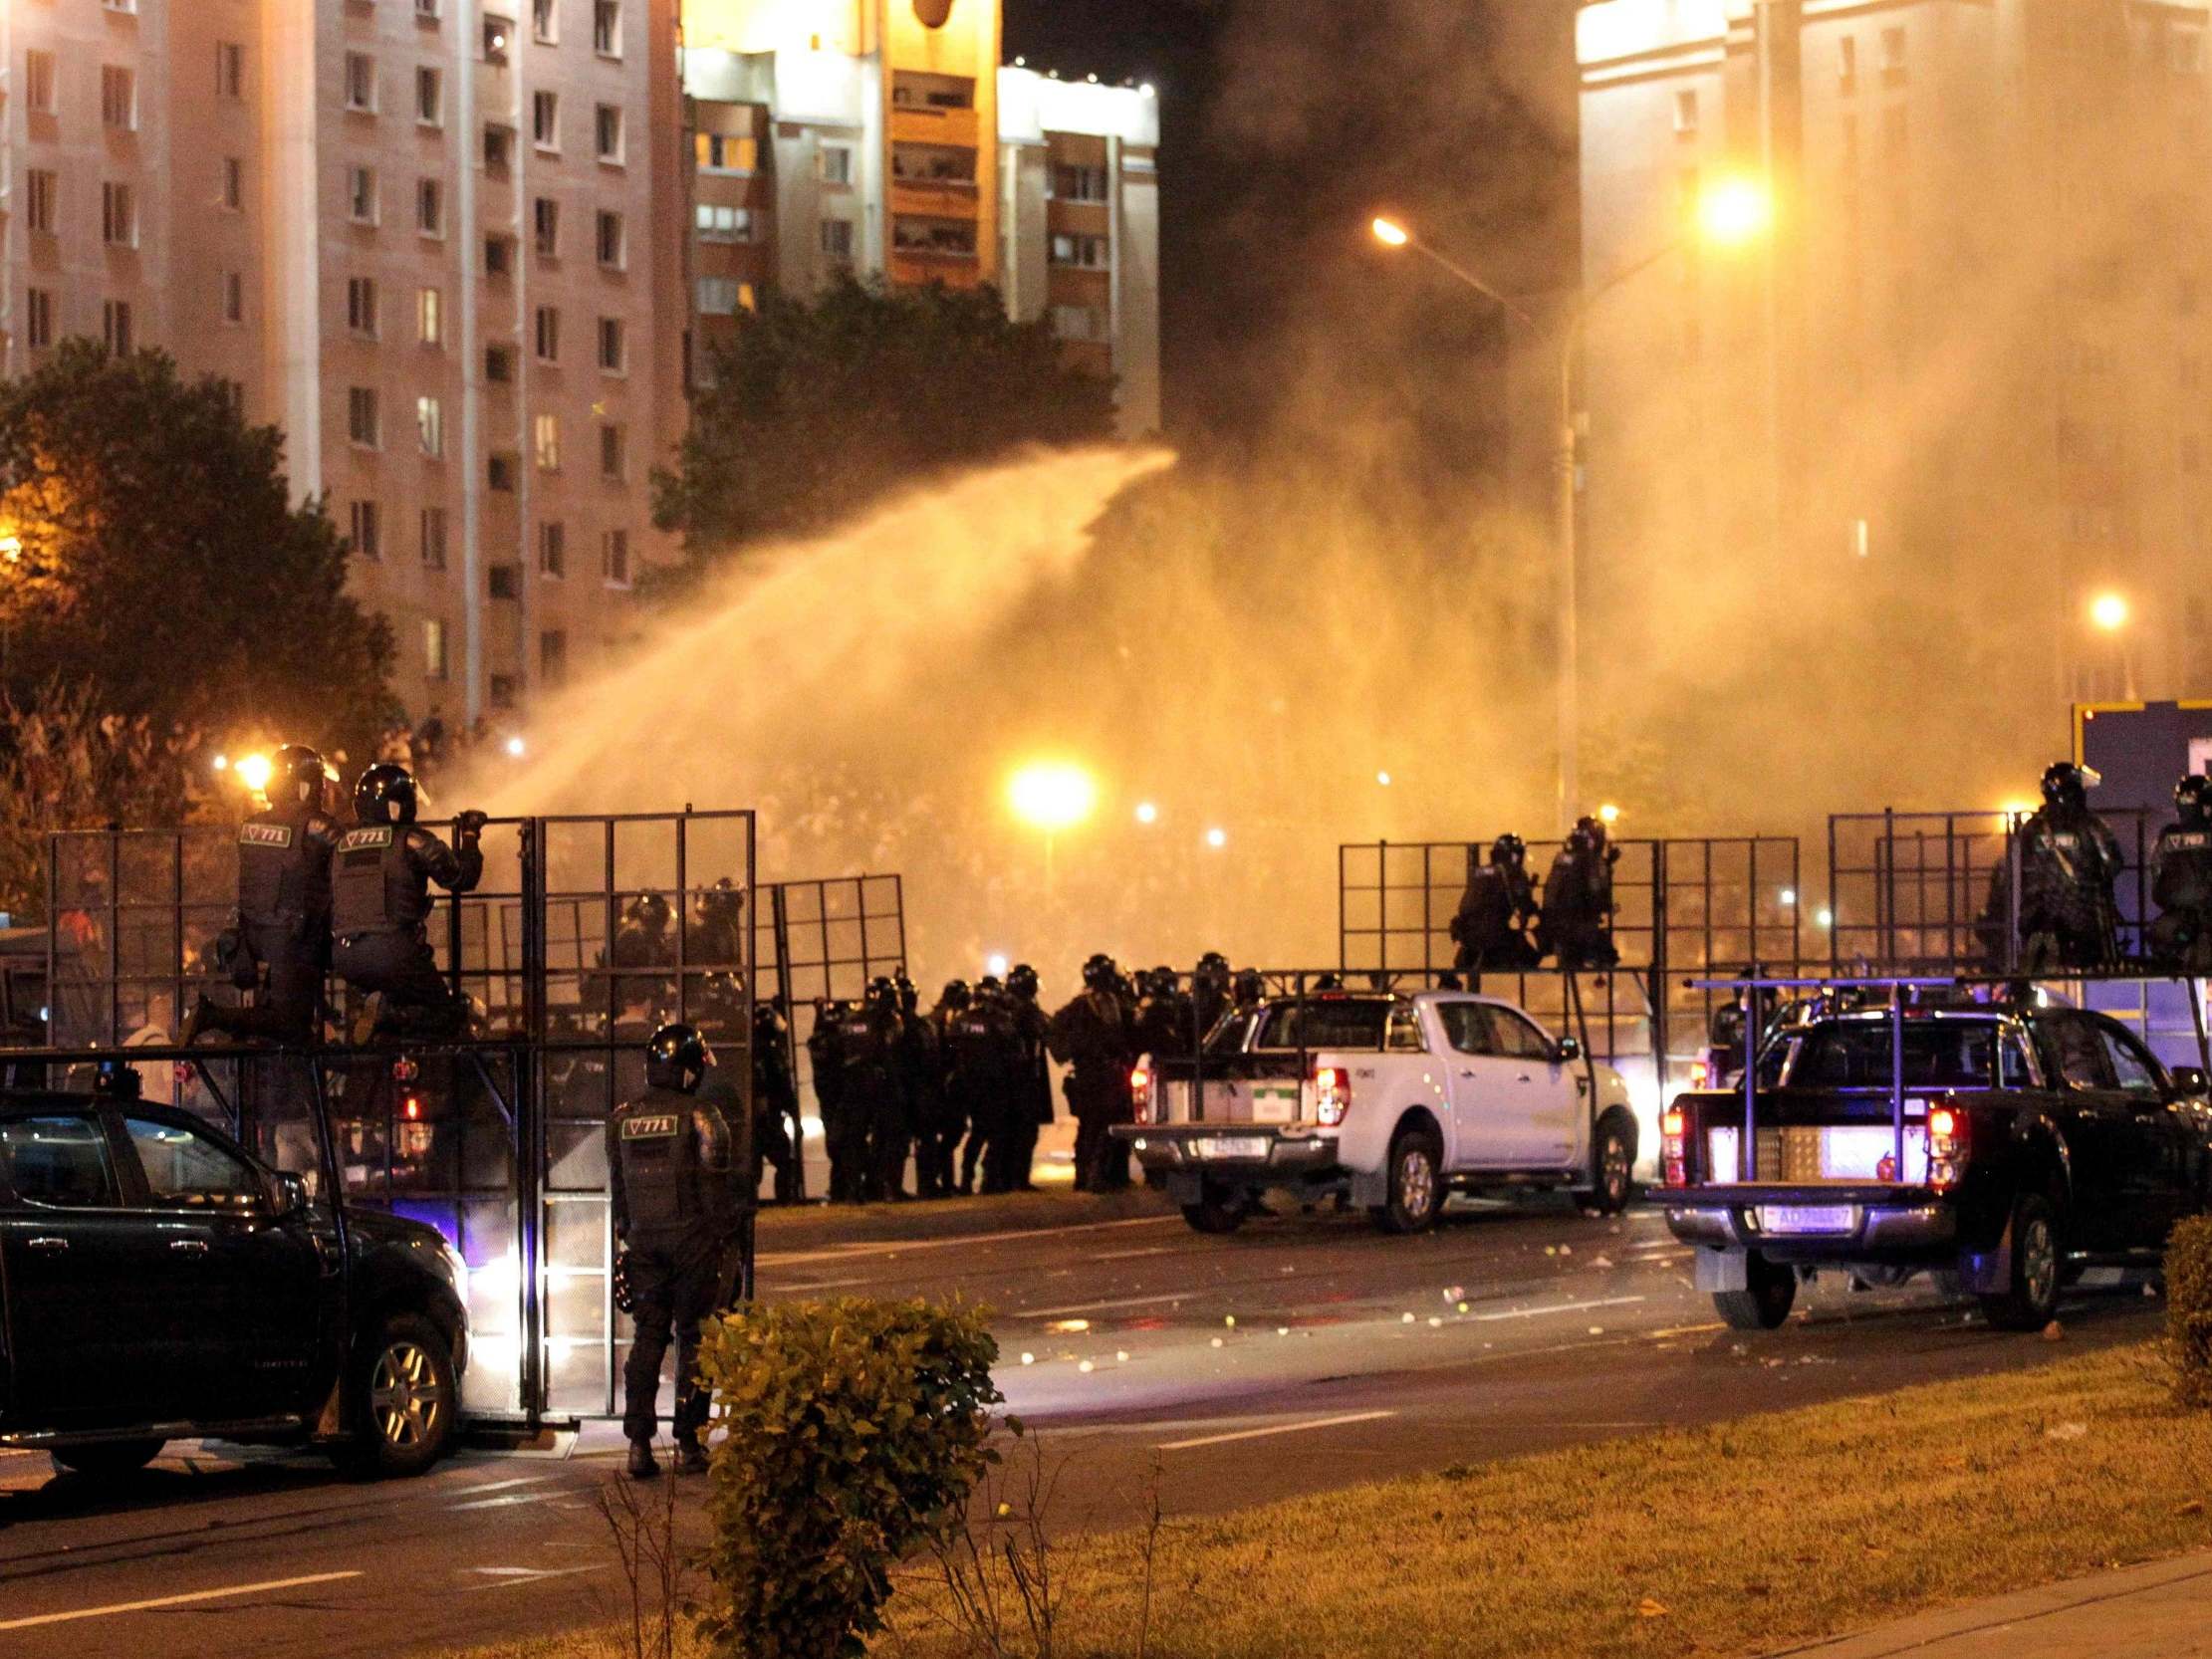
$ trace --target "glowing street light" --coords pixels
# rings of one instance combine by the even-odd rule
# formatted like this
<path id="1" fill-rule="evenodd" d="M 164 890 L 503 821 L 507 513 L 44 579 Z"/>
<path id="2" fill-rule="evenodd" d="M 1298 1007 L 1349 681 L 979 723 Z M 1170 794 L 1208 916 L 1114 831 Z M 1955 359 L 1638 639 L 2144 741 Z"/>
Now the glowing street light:
<path id="1" fill-rule="evenodd" d="M 1208 830 L 1204 837 L 1207 845 L 1212 848 L 1219 849 L 1225 846 L 1227 838 L 1226 830 L 1216 827 Z"/>
<path id="2" fill-rule="evenodd" d="M 229 767 L 230 763 L 227 755 L 219 753 L 213 757 L 211 764 L 213 770 L 218 773 L 226 771 Z"/>
<path id="3" fill-rule="evenodd" d="M 1699 197 L 1697 213 L 1699 232 L 1705 241 L 1722 248 L 1740 247 L 1766 234 L 1773 220 L 1773 199 L 1766 187 L 1746 176 L 1721 179 L 1705 189 Z"/>
<path id="4" fill-rule="evenodd" d="M 247 788 L 257 794 L 264 792 L 272 774 L 272 763 L 266 755 L 255 753 L 242 758 L 235 765 L 235 773 Z"/>
<path id="5" fill-rule="evenodd" d="M 1386 770 L 1376 772 L 1376 782 L 1378 786 L 1386 788 L 1391 786 L 1392 782 L 1391 774 Z"/>
<path id="6" fill-rule="evenodd" d="M 1009 959 L 1004 953 L 992 953 L 986 959 L 985 968 L 986 974 L 1003 981 L 1009 970 Z"/>
<path id="7" fill-rule="evenodd" d="M 1785 907 L 1794 907 L 1797 902 L 1797 891 L 1793 888 L 1786 888 L 1781 891 L 1780 900 Z"/>
<path id="8" fill-rule="evenodd" d="M 1616 805 L 1608 803 L 1600 806 L 1598 813 L 1598 817 L 1600 823 L 1608 828 L 1616 824 L 1621 815 L 1621 811 Z"/>
<path id="9" fill-rule="evenodd" d="M 518 734 L 507 738 L 504 748 L 509 757 L 520 759 L 526 754 L 526 744 L 524 738 Z"/>
<path id="10" fill-rule="evenodd" d="M 1097 781 L 1083 767 L 1061 762 L 1038 762 L 1022 767 L 1010 777 L 1007 793 L 1009 804 L 1017 819 L 1049 835 L 1071 829 L 1089 819 L 1097 806 Z"/>
<path id="11" fill-rule="evenodd" d="M 1157 806 L 1149 801 L 1138 803 L 1134 810 L 1134 816 L 1137 823 L 1148 826 L 1155 824 L 1159 816 Z"/>
<path id="12" fill-rule="evenodd" d="M 1371 227 L 1372 233 L 1377 240 L 1388 246 L 1401 247 L 1408 245 L 1411 240 L 1410 233 L 1394 221 L 1385 217 L 1379 216 L 1373 219 Z"/>
<path id="13" fill-rule="evenodd" d="M 2089 613 L 2090 621 L 2099 630 L 2110 633 L 2118 631 L 2126 625 L 2130 617 L 2130 608 L 2125 596 L 2115 592 L 2105 592 L 2094 596 L 2089 604 Z"/>

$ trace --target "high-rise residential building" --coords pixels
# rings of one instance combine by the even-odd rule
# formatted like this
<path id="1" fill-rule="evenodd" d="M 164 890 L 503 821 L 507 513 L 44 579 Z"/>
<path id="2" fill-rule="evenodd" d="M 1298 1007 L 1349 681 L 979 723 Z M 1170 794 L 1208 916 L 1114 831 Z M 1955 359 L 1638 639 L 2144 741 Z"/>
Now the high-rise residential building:
<path id="1" fill-rule="evenodd" d="M 1 246 L 6 372 L 29 370 L 68 334 L 171 351 L 185 371 L 228 381 L 249 418 L 282 426 L 295 489 L 322 494 L 353 545 L 353 584 L 363 601 L 390 617 L 399 650 L 394 689 L 417 715 L 439 705 L 449 720 L 511 707 L 631 629 L 626 592 L 650 534 L 644 471 L 681 430 L 680 337 L 661 326 L 683 244 L 663 197 L 682 123 L 673 94 L 674 0 L 63 0 L 0 7 L 9 90 L 0 136 L 0 180 L 11 201 Z"/>
<path id="2" fill-rule="evenodd" d="M 1074 361 L 1116 378 L 1122 429 L 1136 435 L 1159 426 L 1157 102 L 1150 89 L 1062 81 L 1001 62 L 998 0 L 685 0 L 681 82 L 693 116 L 693 306 L 702 343 L 726 333 L 768 284 L 809 295 L 841 272 L 901 285 L 997 286 L 1017 319 L 1048 319 Z"/>
<path id="3" fill-rule="evenodd" d="M 1810 601 L 1879 618 L 1956 614 L 1960 641 L 2027 694 L 2083 700 L 2178 693 L 2212 684 L 2212 609 L 2202 594 L 2212 549 L 2212 403 L 2204 393 L 2212 334 L 2212 159 L 2205 0 L 1597 0 L 1579 13 L 1587 329 L 1585 591 L 1625 630 L 1678 635 L 1715 616 L 1743 642 Z M 1740 175 L 1771 192 L 1772 227 L 1734 250 L 1705 246 L 1693 218 L 1713 184 Z"/>

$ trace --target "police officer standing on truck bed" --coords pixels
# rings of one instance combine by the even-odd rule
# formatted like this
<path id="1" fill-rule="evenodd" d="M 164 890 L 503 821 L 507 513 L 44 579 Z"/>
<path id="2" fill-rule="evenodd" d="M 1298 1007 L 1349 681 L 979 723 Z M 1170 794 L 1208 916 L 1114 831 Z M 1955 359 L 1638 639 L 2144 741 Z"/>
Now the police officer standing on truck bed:
<path id="1" fill-rule="evenodd" d="M 1182 992 L 1176 972 L 1165 965 L 1152 968 L 1141 977 L 1143 996 L 1137 1008 L 1134 1048 L 1139 1055 L 1167 1058 L 1190 1056 L 1194 1048 L 1193 1000 Z"/>
<path id="2" fill-rule="evenodd" d="M 1198 960 L 1192 977 L 1191 998 L 1198 1037 L 1204 1038 L 1227 1011 L 1231 1001 L 1232 970 L 1227 959 L 1220 951 L 1208 951 Z"/>
<path id="3" fill-rule="evenodd" d="M 1612 867 L 1619 859 L 1619 849 L 1611 844 L 1602 824 L 1587 815 L 1579 822 L 1555 857 L 1544 888 L 1538 950 L 1554 952 L 1561 970 L 1610 969 L 1618 964 L 1618 954 L 1608 933 L 1613 906 Z"/>
<path id="4" fill-rule="evenodd" d="M 1048 1030 L 1051 1055 L 1073 1068 L 1067 1083 L 1070 1101 L 1079 1125 L 1076 1158 L 1076 1185 L 1079 1191 L 1102 1193 L 1120 1190 L 1128 1186 L 1128 1145 L 1107 1133 L 1113 1124 L 1132 1121 L 1129 1078 L 1133 1040 L 1132 1022 L 1117 990 L 1118 972 L 1111 958 L 1100 953 L 1089 959 L 1084 968 L 1085 991 L 1053 1016 Z"/>
<path id="5" fill-rule="evenodd" d="M 270 783 L 270 807 L 246 820 L 239 831 L 238 926 L 240 938 L 234 974 L 241 989 L 258 989 L 255 1007 L 221 1008 L 200 995 L 182 1031 L 182 1045 L 189 1048 L 203 1032 L 300 1044 L 313 1039 L 331 952 L 332 858 L 343 832 L 326 812 L 330 770 L 317 750 L 289 744 L 275 754 Z"/>
<path id="6" fill-rule="evenodd" d="M 2042 779 L 2043 807 L 2019 825 L 2016 838 L 1992 874 L 1988 910 L 1982 930 L 1996 960 L 2002 965 L 2011 919 L 2010 884 L 2015 851 L 2020 871 L 2018 965 L 2029 972 L 2053 966 L 2091 968 L 2108 965 L 2118 958 L 2117 915 L 2111 888 L 2125 864 L 2117 837 L 2088 806 L 2087 793 L 2095 776 L 2071 762 L 2055 762 Z"/>
<path id="7" fill-rule="evenodd" d="M 1487 865 L 1476 867 L 1473 847 L 1469 849 L 1470 878 L 1449 931 L 1458 946 L 1454 968 L 1480 976 L 1484 971 L 1522 972 L 1537 966 L 1540 956 L 1527 931 L 1541 919 L 1526 861 L 1526 844 L 1517 834 L 1498 835 L 1489 849 Z"/>
<path id="8" fill-rule="evenodd" d="M 380 1028 L 431 1042 L 458 1037 L 467 1025 L 467 1006 L 439 974 L 427 936 L 431 880 L 457 897 L 475 888 L 482 874 L 480 835 L 487 819 L 482 812 L 466 811 L 457 818 L 457 849 L 416 825 L 418 795 L 413 778 L 396 763 L 377 763 L 364 772 L 354 791 L 359 826 L 342 836 L 335 855 L 333 932 L 336 938 L 335 967 L 348 986 L 367 997 L 352 1034 L 356 1043 L 366 1042 Z"/>
<path id="9" fill-rule="evenodd" d="M 2173 795 L 2180 822 L 2160 830 L 2152 857 L 2152 895 L 2161 912 L 2149 931 L 2150 953 L 2161 962 L 2200 975 L 2212 970 L 2212 778 L 2192 775 L 2179 780 Z"/>
<path id="10" fill-rule="evenodd" d="M 728 1122 L 711 1098 L 700 1094 L 700 1084 L 713 1064 L 712 1053 L 693 1027 L 669 1024 L 655 1033 L 647 1046 L 644 1095 L 617 1108 L 607 1124 L 611 1207 L 635 1328 L 624 1371 L 624 1434 L 629 1443 L 627 1473 L 637 1479 L 659 1474 L 652 1452 L 660 1371 L 672 1334 L 678 1353 L 673 1428 L 678 1472 L 702 1473 L 708 1464 L 698 1437 L 707 1420 L 711 1398 L 696 1374 L 701 1325 L 727 1296 L 724 1261 L 743 1212 Z"/>

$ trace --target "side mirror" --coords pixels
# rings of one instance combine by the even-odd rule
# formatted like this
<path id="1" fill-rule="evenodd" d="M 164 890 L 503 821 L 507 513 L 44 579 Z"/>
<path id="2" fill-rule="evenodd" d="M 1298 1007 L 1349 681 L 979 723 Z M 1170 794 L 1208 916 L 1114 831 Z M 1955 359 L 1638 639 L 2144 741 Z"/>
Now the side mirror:
<path id="1" fill-rule="evenodd" d="M 2190 1066 L 2174 1067 L 2170 1074 L 2172 1082 L 2176 1089 L 2187 1095 L 2202 1095 L 2212 1088 L 2212 1080 L 2203 1069 Z"/>
<path id="2" fill-rule="evenodd" d="M 1568 1036 L 1560 1039 L 1553 1049 L 1553 1061 L 1555 1065 L 1565 1065 L 1572 1064 L 1582 1059 L 1584 1051 L 1579 1039 L 1573 1036 Z"/>
<path id="3" fill-rule="evenodd" d="M 277 1219 L 286 1219 L 303 1211 L 308 1207 L 309 1199 L 306 1183 L 300 1175 L 287 1172 L 271 1172 L 270 1185 L 271 1215 Z"/>

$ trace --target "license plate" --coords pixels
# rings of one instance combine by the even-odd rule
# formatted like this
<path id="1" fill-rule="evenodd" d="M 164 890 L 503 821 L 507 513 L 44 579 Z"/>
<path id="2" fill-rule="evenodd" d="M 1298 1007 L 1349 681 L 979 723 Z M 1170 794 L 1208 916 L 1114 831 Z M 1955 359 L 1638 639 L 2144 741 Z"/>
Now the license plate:
<path id="1" fill-rule="evenodd" d="M 1783 1206 L 1763 1205 L 1758 1208 L 1760 1230 L 1765 1234 L 1777 1236 L 1812 1235 L 1852 1235 L 1858 1230 L 1859 1213 L 1857 1206 Z"/>
<path id="2" fill-rule="evenodd" d="M 1271 1136 L 1218 1136 L 1195 1139 L 1192 1143 L 1193 1155 L 1201 1159 L 1267 1159 L 1271 1144 Z"/>
<path id="3" fill-rule="evenodd" d="M 1252 1092 L 1252 1121 L 1266 1123 L 1290 1123 L 1297 1115 L 1299 1092 L 1296 1087 L 1255 1087 Z"/>

